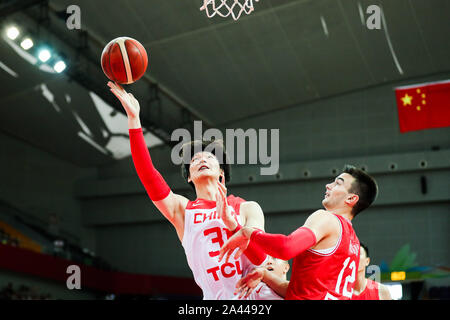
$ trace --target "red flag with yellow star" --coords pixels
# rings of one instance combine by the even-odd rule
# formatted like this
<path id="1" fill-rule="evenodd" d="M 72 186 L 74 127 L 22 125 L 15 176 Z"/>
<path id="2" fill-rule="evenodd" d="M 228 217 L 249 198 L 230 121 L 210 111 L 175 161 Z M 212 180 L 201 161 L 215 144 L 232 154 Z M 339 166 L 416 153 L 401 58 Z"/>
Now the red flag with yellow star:
<path id="1" fill-rule="evenodd" d="M 450 80 L 447 81 L 437 82 L 395 88 L 398 111 L 400 132 L 405 132 L 432 128 L 445 127 L 450 126 Z"/>

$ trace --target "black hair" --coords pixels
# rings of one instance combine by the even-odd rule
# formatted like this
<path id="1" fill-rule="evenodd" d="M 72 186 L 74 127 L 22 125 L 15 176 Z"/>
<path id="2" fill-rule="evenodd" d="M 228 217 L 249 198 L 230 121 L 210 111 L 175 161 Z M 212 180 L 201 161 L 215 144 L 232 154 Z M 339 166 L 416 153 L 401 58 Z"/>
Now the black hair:
<path id="1" fill-rule="evenodd" d="M 378 187 L 376 182 L 373 177 L 372 177 L 364 171 L 353 166 L 349 165 L 345 165 L 343 172 L 351 175 L 355 179 L 349 191 L 358 195 L 359 199 L 352 209 L 352 213 L 354 217 L 360 212 L 370 206 L 376 198 L 378 193 Z"/>
<path id="2" fill-rule="evenodd" d="M 368 258 L 370 257 L 369 255 L 369 251 L 368 247 L 364 244 L 360 242 L 360 247 L 364 249 L 365 251 L 367 259 Z"/>
<path id="3" fill-rule="evenodd" d="M 187 181 L 190 176 L 190 162 L 196 153 L 205 151 L 210 152 L 215 155 L 215 156 L 219 162 L 220 167 L 224 173 L 225 182 L 228 183 L 231 179 L 231 169 L 230 162 L 227 156 L 226 152 L 225 147 L 222 140 L 195 140 L 184 144 L 181 149 L 180 154 L 183 160 L 181 167 L 182 177 Z M 195 191 L 195 185 L 190 181 L 189 183 Z"/>

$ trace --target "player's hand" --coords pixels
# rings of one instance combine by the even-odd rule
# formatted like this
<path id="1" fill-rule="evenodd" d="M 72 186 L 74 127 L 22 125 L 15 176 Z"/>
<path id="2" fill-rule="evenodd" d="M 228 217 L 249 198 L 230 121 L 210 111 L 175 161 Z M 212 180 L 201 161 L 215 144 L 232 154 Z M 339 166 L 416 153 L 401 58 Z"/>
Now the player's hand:
<path id="1" fill-rule="evenodd" d="M 131 93 L 127 93 L 123 87 L 116 83 L 109 81 L 108 84 L 109 87 L 111 92 L 119 99 L 121 103 L 124 108 L 129 119 L 135 119 L 139 117 L 140 106 L 139 103 L 134 97 Z"/>
<path id="2" fill-rule="evenodd" d="M 235 219 L 232 215 L 230 208 L 228 207 L 227 196 L 227 190 L 224 184 L 219 181 L 218 182 L 218 192 L 216 196 L 216 209 L 219 216 L 229 230 L 234 231 L 238 225 L 237 221 Z"/>
<path id="3" fill-rule="evenodd" d="M 254 228 L 244 227 L 241 229 L 225 242 L 223 246 L 221 247 L 219 257 L 219 263 L 225 255 L 225 261 L 228 262 L 231 255 L 236 248 L 240 248 L 239 249 L 234 256 L 236 260 L 240 257 L 247 248 L 249 244 L 251 235 L 255 230 Z"/>
<path id="4" fill-rule="evenodd" d="M 261 267 L 257 268 L 256 268 L 249 273 L 244 277 L 239 280 L 236 285 L 236 289 L 234 293 L 234 295 L 235 295 L 239 294 L 238 298 L 241 299 L 242 297 L 247 298 L 254 290 L 263 279 L 264 278 L 265 268 Z"/>

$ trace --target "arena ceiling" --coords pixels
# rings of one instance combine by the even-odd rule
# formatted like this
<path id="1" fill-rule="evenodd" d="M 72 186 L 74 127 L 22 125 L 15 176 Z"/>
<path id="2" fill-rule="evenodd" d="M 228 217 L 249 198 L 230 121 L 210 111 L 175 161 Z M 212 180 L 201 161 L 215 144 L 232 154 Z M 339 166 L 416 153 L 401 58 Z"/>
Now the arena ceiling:
<path id="1" fill-rule="evenodd" d="M 149 52 L 149 67 L 145 79 L 129 87 L 145 106 L 148 143 L 166 143 L 175 127 L 189 126 L 193 119 L 203 120 L 208 127 L 231 127 L 239 120 L 300 105 L 312 101 L 389 83 L 412 81 L 416 78 L 450 71 L 450 43 L 447 36 L 450 32 L 450 2 L 445 0 L 261 0 L 255 3 L 255 12 L 236 21 L 217 17 L 209 20 L 200 9 L 202 0 L 175 0 L 153 1 L 143 0 L 117 1 L 103 0 L 89 1 L 55 0 L 45 1 L 2 1 L 0 8 L 2 28 L 12 21 L 51 43 L 68 59 L 68 72 L 64 75 L 47 72 L 31 61 L 3 36 L 0 40 L 0 130 L 83 167 L 103 165 L 127 155 L 126 123 L 120 106 L 108 91 L 99 61 L 103 46 L 117 36 L 128 36 L 139 40 Z M 383 9 L 382 30 L 368 30 L 366 8 L 374 3 Z M 67 6 L 77 4 L 81 10 L 81 30 L 69 30 L 65 23 Z"/>

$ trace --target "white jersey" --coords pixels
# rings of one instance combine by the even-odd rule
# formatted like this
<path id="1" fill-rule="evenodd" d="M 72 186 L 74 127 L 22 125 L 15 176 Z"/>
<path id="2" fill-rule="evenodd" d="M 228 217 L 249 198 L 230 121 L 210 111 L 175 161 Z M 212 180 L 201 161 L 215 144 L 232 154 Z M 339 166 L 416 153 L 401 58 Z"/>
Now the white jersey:
<path id="1" fill-rule="evenodd" d="M 257 286 L 251 293 L 246 299 L 243 298 L 239 300 L 284 300 L 283 298 L 278 295 L 268 286 L 264 282 L 260 282 Z M 233 298 L 233 300 L 238 300 L 238 298 Z"/>
<path id="2" fill-rule="evenodd" d="M 218 262 L 219 250 L 226 240 L 232 235 L 216 212 L 216 202 L 210 200 L 198 199 L 195 201 L 189 201 L 185 210 L 185 222 L 184 235 L 182 241 L 188 263 L 193 273 L 194 279 L 203 292 L 203 299 L 208 300 L 229 300 L 233 298 L 236 284 L 239 279 L 250 270 L 255 267 L 244 254 L 236 261 L 233 254 L 228 263 L 226 263 L 224 258 L 220 263 Z M 229 195 L 227 199 L 232 214 L 237 216 L 238 221 L 242 224 L 239 213 L 240 204 L 246 200 Z"/>

